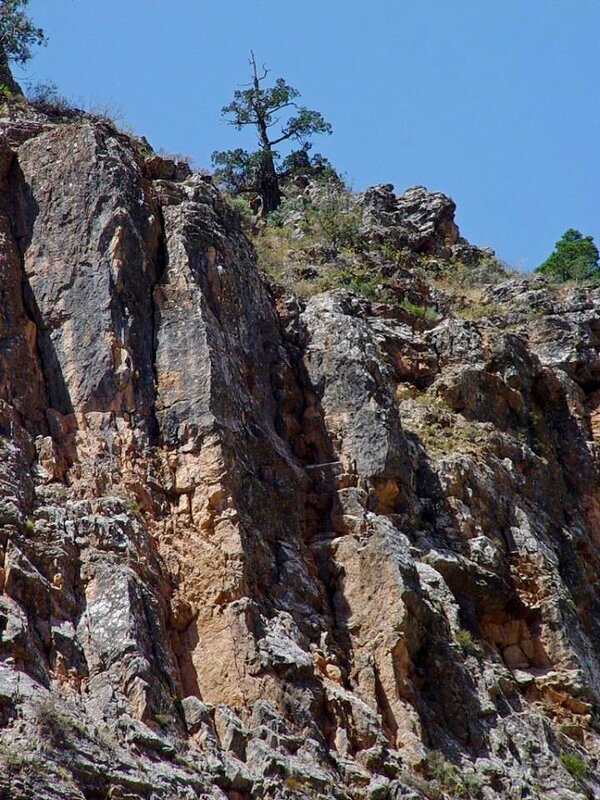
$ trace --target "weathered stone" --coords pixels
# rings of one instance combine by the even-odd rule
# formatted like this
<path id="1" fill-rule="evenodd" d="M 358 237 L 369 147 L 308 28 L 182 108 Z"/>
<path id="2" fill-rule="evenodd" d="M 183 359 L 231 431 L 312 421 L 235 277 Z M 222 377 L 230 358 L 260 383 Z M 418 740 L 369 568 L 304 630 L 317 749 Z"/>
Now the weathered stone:
<path id="1" fill-rule="evenodd" d="M 204 725 L 212 726 L 212 708 L 206 704 L 201 702 L 197 697 L 190 696 L 182 699 L 182 706 L 185 720 L 188 733 L 193 734 L 197 732 Z"/>
<path id="2" fill-rule="evenodd" d="M 454 221 L 455 204 L 450 198 L 438 192 L 429 192 L 422 186 L 413 187 L 400 196 L 393 194 L 393 185 L 386 184 L 368 188 L 363 195 L 363 224 L 370 236 L 393 241 L 396 246 L 409 248 L 419 253 L 445 256 L 450 254 L 450 248 L 457 243 L 459 235 L 458 228 Z"/>
<path id="3" fill-rule="evenodd" d="M 594 720 L 600 698 L 600 562 L 598 289 L 553 289 L 537 278 L 508 280 L 480 291 L 495 312 L 464 320 L 465 301 L 398 266 L 393 301 L 378 304 L 339 289 L 302 300 L 269 290 L 235 214 L 210 182 L 172 160 L 146 155 L 141 143 L 81 114 L 59 123 L 24 106 L 17 118 L 0 123 L 0 795 L 49 799 L 86 797 L 263 799 L 417 797 L 435 748 L 488 800 L 515 796 L 568 797 L 573 783 L 557 756 L 571 746 L 587 762 L 589 796 L 600 793 L 596 767 L 600 743 Z M 410 252 L 484 271 L 486 254 L 460 239 L 450 198 L 417 187 L 398 197 L 385 185 L 363 194 L 364 234 Z"/>

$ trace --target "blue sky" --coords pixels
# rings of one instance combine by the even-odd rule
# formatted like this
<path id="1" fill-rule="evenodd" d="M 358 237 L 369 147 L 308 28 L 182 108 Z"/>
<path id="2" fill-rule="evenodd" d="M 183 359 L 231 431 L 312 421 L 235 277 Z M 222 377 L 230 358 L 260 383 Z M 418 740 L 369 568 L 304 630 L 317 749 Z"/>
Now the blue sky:
<path id="1" fill-rule="evenodd" d="M 494 247 L 500 256 L 516 267 L 531 269 L 544 259 L 564 230 L 572 226 L 600 241 L 600 60 L 599 56 L 600 0 L 314 0 L 30 0 L 31 15 L 49 34 L 50 42 L 18 76 L 33 81 L 54 81 L 65 95 L 80 105 L 117 108 L 137 133 L 144 134 L 156 149 L 190 154 L 199 166 L 209 166 L 211 151 L 249 143 L 220 119 L 220 108 L 230 100 L 234 88 L 248 79 L 248 50 L 301 91 L 304 104 L 322 112 L 333 125 L 334 133 L 314 143 L 358 189 L 379 182 L 392 182 L 398 191 L 417 183 L 450 194 L 458 204 L 457 219 L 463 234 L 474 243 Z"/>

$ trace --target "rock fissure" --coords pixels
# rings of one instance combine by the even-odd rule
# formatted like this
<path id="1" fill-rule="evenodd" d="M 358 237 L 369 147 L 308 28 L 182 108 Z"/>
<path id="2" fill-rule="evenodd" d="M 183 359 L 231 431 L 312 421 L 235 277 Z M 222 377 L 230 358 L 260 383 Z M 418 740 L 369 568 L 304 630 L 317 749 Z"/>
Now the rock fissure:
<path id="1" fill-rule="evenodd" d="M 581 790 L 600 797 L 598 720 L 600 691 L 597 416 L 599 290 L 554 289 L 539 280 L 510 277 L 481 284 L 477 321 L 465 319 L 465 299 L 422 272 L 428 268 L 487 276 L 482 260 L 491 256 L 461 239 L 450 198 L 417 187 L 397 197 L 389 186 L 375 187 L 357 198 L 369 267 L 395 281 L 393 293 L 380 303 L 340 287 L 299 299 L 268 283 L 236 215 L 210 180 L 169 159 L 143 154 L 140 143 L 84 115 L 57 123 L 23 107 L 18 118 L 0 120 L 0 711 L 0 790 L 14 798 L 177 797 L 228 800 L 331 798 L 357 800 L 466 796 L 492 800 L 513 796 L 562 800 L 575 795 L 564 755 L 581 759 L 586 771 Z"/>

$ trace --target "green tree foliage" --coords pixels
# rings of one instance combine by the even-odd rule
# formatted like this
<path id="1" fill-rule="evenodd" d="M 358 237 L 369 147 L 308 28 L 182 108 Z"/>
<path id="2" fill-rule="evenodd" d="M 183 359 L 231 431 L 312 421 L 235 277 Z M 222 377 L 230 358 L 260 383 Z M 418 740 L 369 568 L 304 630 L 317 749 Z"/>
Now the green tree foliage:
<path id="1" fill-rule="evenodd" d="M 308 155 L 311 145 L 310 139 L 314 134 L 331 134 L 331 126 L 320 113 L 298 105 L 299 92 L 282 78 L 277 78 L 273 86 L 263 86 L 269 71 L 263 67 L 260 75 L 253 52 L 250 61 L 252 79 L 247 88 L 235 90 L 233 101 L 222 109 L 222 113 L 236 129 L 240 130 L 248 125 L 255 128 L 258 140 L 258 150 L 249 152 L 241 148 L 213 153 L 212 158 L 218 180 L 232 193 L 250 192 L 256 193 L 262 201 L 262 214 L 266 215 L 276 209 L 281 203 L 281 180 L 304 166 L 309 168 L 309 173 L 332 169 L 325 158 L 318 155 L 312 158 Z M 299 148 L 289 153 L 278 169 L 282 157 L 280 150 L 291 142 L 299 143 Z"/>
<path id="2" fill-rule="evenodd" d="M 345 188 L 345 183 L 326 157 L 319 153 L 310 156 L 311 143 L 305 143 L 301 148 L 293 151 L 284 158 L 278 171 L 280 177 L 284 179 L 299 176 L 306 176 L 321 182 L 330 184 L 339 188 Z"/>
<path id="3" fill-rule="evenodd" d="M 553 252 L 545 262 L 537 268 L 536 272 L 543 274 L 551 278 L 562 282 L 568 280 L 583 281 L 600 275 L 600 254 L 591 236 L 584 236 L 578 231 L 574 229 L 568 229 L 556 244 Z"/>
<path id="4" fill-rule="evenodd" d="M 46 40 L 43 30 L 35 26 L 29 17 L 26 10 L 29 0 L 1 0 L 0 5 L 0 67 L 6 67 L 8 62 L 11 61 L 22 64 L 27 62 L 31 58 L 33 46 L 44 44 Z"/>

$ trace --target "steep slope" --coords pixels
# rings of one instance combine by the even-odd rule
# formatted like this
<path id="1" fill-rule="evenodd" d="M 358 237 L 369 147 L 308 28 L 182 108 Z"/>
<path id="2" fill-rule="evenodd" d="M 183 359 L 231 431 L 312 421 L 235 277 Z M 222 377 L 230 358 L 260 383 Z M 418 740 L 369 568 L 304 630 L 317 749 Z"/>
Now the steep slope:
<path id="1" fill-rule="evenodd" d="M 5 798 L 275 798 L 600 797 L 598 707 L 600 697 L 598 423 L 600 290 L 552 290 L 542 282 L 511 279 L 485 289 L 477 321 L 455 314 L 455 299 L 430 286 L 416 271 L 397 269 L 403 293 L 437 303 L 436 317 L 420 315 L 417 306 L 375 302 L 344 290 L 325 291 L 305 300 L 277 291 L 261 274 L 237 216 L 208 179 L 149 153 L 143 143 L 83 114 L 57 120 L 24 107 L 0 121 L 0 451 L 0 790 Z M 372 237 L 434 258 L 477 263 L 478 251 L 460 238 L 450 199 L 418 188 L 397 199 L 388 187 L 376 187 L 361 200 Z"/>

